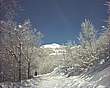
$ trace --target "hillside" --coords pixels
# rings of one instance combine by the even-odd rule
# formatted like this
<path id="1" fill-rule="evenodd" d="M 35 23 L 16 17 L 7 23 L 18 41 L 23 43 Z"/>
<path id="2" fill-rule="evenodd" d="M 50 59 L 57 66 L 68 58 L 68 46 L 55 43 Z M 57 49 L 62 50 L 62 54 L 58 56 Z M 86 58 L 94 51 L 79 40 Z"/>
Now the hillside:
<path id="1" fill-rule="evenodd" d="M 74 76 L 67 77 L 59 75 L 52 75 L 52 73 L 46 76 L 42 76 L 42 79 L 44 79 L 39 82 L 39 87 L 37 88 L 110 88 L 110 73 L 109 75 L 110 71 L 110 64 L 107 63 L 103 65 L 103 66 L 104 67 L 100 66 L 97 68 L 101 70 L 97 70 L 89 74 L 89 76 L 86 72 L 84 75 Z"/>

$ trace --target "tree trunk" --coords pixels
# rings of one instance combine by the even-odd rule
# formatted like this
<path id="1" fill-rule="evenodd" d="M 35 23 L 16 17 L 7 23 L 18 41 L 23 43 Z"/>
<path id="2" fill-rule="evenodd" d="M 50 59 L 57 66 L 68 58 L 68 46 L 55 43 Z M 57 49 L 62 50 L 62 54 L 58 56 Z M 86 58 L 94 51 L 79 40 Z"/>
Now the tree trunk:
<path id="1" fill-rule="evenodd" d="M 19 61 L 19 77 L 18 81 L 22 82 L 21 81 L 21 61 Z"/>
<path id="2" fill-rule="evenodd" d="M 30 62 L 28 62 L 28 79 L 30 79 Z"/>
<path id="3" fill-rule="evenodd" d="M 19 54 L 19 58 L 18 65 L 19 63 L 18 69 L 19 67 L 19 77 L 18 81 L 21 82 L 21 57 L 22 59 L 21 54 L 21 43 L 19 49 L 20 50 Z"/>

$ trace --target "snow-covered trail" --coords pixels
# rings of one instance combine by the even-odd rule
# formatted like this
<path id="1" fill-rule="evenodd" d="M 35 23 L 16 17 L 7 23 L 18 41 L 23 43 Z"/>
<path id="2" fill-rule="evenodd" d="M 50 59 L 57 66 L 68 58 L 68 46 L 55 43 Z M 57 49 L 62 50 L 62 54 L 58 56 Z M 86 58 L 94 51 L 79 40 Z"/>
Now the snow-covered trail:
<path id="1" fill-rule="evenodd" d="M 48 77 L 44 79 L 40 82 L 39 83 L 39 88 L 72 88 L 72 86 L 73 80 L 71 79 L 60 76 L 56 76 L 54 77 Z"/>
<path id="2" fill-rule="evenodd" d="M 88 83 L 90 82 L 87 82 L 81 79 L 79 79 L 76 77 L 69 78 L 59 77 L 52 77 L 44 79 L 40 82 L 39 83 L 38 88 L 96 88 L 92 86 L 95 86 L 91 84 Z"/>
<path id="3" fill-rule="evenodd" d="M 110 88 L 110 66 L 101 71 L 95 73 L 93 76 L 89 77 L 86 76 L 82 78 L 82 76 L 73 76 L 66 78 L 68 77 L 62 76 L 56 76 L 50 75 L 52 74 L 42 76 L 41 79 L 38 84 L 38 88 Z"/>
<path id="4" fill-rule="evenodd" d="M 56 77 L 46 77 L 41 80 L 38 85 L 38 88 L 107 88 L 101 85 L 97 85 L 97 82 L 93 81 L 95 82 L 89 82 L 86 80 L 82 79 L 79 77 L 78 76 L 66 78 L 67 77 L 58 76 L 54 76 Z"/>
<path id="5" fill-rule="evenodd" d="M 58 88 L 62 87 L 65 80 L 65 78 L 61 77 L 48 77 L 44 79 L 40 82 L 39 83 L 38 87 L 39 85 L 39 88 Z M 63 88 L 64 88 L 64 87 L 63 86 Z"/>
<path id="6" fill-rule="evenodd" d="M 12 87 L 12 83 L 10 86 L 10 87 L 9 86 L 9 84 L 7 87 L 7 84 L 2 86 L 1 88 L 110 88 L 110 66 L 107 66 L 106 68 L 102 70 L 97 72 L 98 71 L 94 72 L 95 73 L 91 76 L 87 76 L 85 73 L 85 76 L 72 76 L 68 77 L 59 75 L 53 74 L 54 72 L 48 74 L 42 75 L 35 77 L 32 79 L 22 81 L 22 83 L 20 87 L 19 83 L 15 83 L 15 87 Z"/>

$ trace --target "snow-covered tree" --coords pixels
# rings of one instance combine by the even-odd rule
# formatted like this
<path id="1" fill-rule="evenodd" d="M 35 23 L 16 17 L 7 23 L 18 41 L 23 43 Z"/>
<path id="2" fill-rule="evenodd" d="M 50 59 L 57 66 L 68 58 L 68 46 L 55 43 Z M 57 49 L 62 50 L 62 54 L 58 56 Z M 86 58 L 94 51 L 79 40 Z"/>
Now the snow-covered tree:
<path id="1" fill-rule="evenodd" d="M 90 21 L 85 19 L 85 20 L 81 25 L 82 32 L 81 30 L 80 35 L 80 42 L 82 46 L 82 47 L 86 48 L 91 47 L 89 48 L 94 48 L 95 47 L 96 39 L 96 31 L 94 27 Z"/>
<path id="2" fill-rule="evenodd" d="M 39 48 L 39 44 L 41 44 L 39 43 L 41 38 L 41 36 L 38 31 L 36 33 L 33 30 L 30 25 L 32 25 L 28 21 L 26 21 L 23 24 L 17 25 L 16 23 L 13 22 L 13 21 L 7 21 L 7 22 L 3 21 L 2 26 L 5 30 L 9 30 L 2 33 L 2 36 L 1 36 L 1 45 L 2 47 L 0 47 L 1 48 L 1 56 L 3 56 L 2 52 L 6 54 L 3 55 L 8 56 L 6 57 L 6 62 L 4 61 L 4 62 L 2 62 L 2 64 L 3 66 L 0 67 L 3 67 L 4 66 L 4 67 L 7 67 L 7 68 L 4 68 L 3 69 L 2 68 L 0 70 L 3 73 L 4 72 L 7 77 L 9 77 L 8 75 L 11 74 L 12 76 L 9 76 L 13 78 L 12 80 L 19 80 L 20 81 L 21 79 L 27 78 L 27 77 L 30 78 L 31 73 L 30 72 L 32 72 L 33 66 L 35 68 L 35 67 L 37 64 L 35 63 L 37 60 L 36 60 L 37 58 L 34 55 L 37 54 L 38 52 L 37 52 L 37 49 Z M 9 62 L 7 63 L 6 66 L 5 65 L 4 63 Z M 4 80 L 9 80 L 8 78 Z M 10 73 L 7 71 L 10 70 Z M 1 57 L 1 61 L 3 58 Z M 13 72 L 13 76 L 11 72 Z M 5 71 L 2 70 L 6 69 Z M 9 65 L 8 63 L 10 63 Z M 10 67 L 9 69 L 8 67 Z M 7 72 L 5 73 L 5 71 Z M 33 63 L 34 62 L 34 64 Z M 7 67 L 7 66 L 9 66 Z M 4 52 L 3 51 L 4 51 Z M 14 78 L 13 78 L 14 77 Z"/>
<path id="3" fill-rule="evenodd" d="M 36 60 L 37 62 L 37 58 L 35 54 L 39 55 L 38 54 L 38 50 L 36 49 L 40 48 L 40 41 L 42 37 L 42 33 L 39 32 L 39 31 L 35 33 L 35 28 L 33 31 L 31 24 L 29 20 L 26 20 L 23 24 L 23 26 L 22 24 L 20 30 L 21 28 L 20 32 L 22 29 L 22 36 L 21 34 L 23 41 L 23 47 L 22 52 L 25 58 L 25 60 L 27 64 L 28 77 L 29 79 L 31 75 L 30 71 L 31 72 L 32 69 L 33 71 L 33 67 L 35 69 L 37 65 L 36 62 L 37 64 Z"/>
<path id="4" fill-rule="evenodd" d="M 80 54 L 84 64 L 87 66 L 92 65 L 96 63 L 95 60 L 97 59 L 96 52 L 96 31 L 94 27 L 90 21 L 85 19 L 85 20 L 81 25 L 82 30 L 80 34 L 80 39 L 79 37 L 80 41 L 80 42 L 82 49 L 81 51 L 85 51 L 81 53 Z M 85 52 L 87 53 L 84 53 Z"/>
<path id="5" fill-rule="evenodd" d="M 107 26 L 103 26 L 104 31 L 100 34 L 100 36 L 97 41 L 97 48 L 98 52 L 96 53 L 98 53 L 99 63 L 101 60 L 105 60 L 103 61 L 106 62 L 110 60 L 110 2 L 107 2 L 106 4 L 108 7 L 108 15 Z"/>

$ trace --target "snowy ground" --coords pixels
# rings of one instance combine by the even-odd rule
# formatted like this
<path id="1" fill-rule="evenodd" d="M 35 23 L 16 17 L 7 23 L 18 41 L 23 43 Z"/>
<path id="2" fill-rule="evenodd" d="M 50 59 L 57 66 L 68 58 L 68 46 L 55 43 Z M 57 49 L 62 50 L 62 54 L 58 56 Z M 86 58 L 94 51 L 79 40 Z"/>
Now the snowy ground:
<path id="1" fill-rule="evenodd" d="M 51 75 L 46 77 L 46 76 L 44 77 L 42 81 L 40 81 L 39 86 L 38 88 L 110 88 L 110 67 L 107 68 L 102 71 L 101 71 L 94 75 L 90 77 L 84 76 L 85 77 L 81 76 L 72 76 L 68 78 L 64 76 L 51 76 Z"/>
<path id="2" fill-rule="evenodd" d="M 90 76 L 89 75 L 87 76 L 88 75 L 82 76 L 83 75 L 76 76 L 72 76 L 68 77 L 59 75 L 54 75 L 54 72 L 47 74 L 41 76 L 35 77 L 33 79 L 25 81 L 22 81 L 22 84 L 21 87 L 19 83 L 14 83 L 14 85 L 11 82 L 10 87 L 6 86 L 9 85 L 9 82 L 8 84 L 6 83 L 5 82 L 5 86 L 3 86 L 4 82 L 3 84 L 1 84 L 3 87 L 0 87 L 1 88 L 110 88 L 110 66 L 108 66 L 108 67 L 102 70 L 103 71 L 94 72 L 94 74 Z M 12 85 L 15 86 L 16 87 L 12 87 Z"/>

